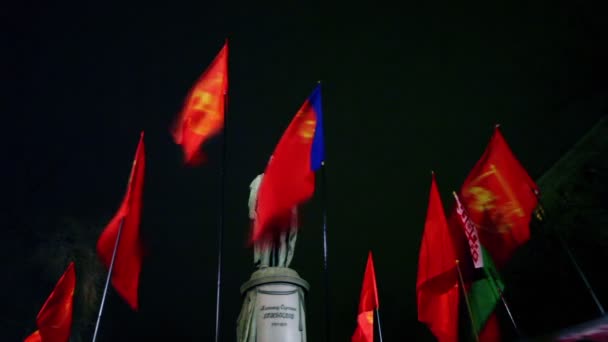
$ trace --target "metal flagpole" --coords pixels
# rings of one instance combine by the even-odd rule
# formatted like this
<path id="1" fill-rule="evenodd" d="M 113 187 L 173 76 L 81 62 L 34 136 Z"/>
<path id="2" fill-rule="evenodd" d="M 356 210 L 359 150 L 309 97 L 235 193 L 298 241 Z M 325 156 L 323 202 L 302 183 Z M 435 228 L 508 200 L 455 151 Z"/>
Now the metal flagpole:
<path id="1" fill-rule="evenodd" d="M 564 240 L 559 232 L 557 232 L 558 239 L 559 239 L 570 260 L 581 278 L 595 303 L 601 315 L 605 315 L 605 311 L 603 307 L 591 286 L 585 275 L 575 259 L 568 246 Z"/>
<path id="2" fill-rule="evenodd" d="M 331 336 L 330 330 L 331 326 L 330 321 L 330 306 L 329 302 L 330 298 L 329 283 L 328 258 L 327 228 L 327 190 L 325 170 L 325 161 L 323 161 L 321 165 L 321 171 L 322 193 L 323 227 L 323 265 L 324 269 L 325 291 L 325 308 L 326 342 L 331 342 L 330 336 Z"/>
<path id="3" fill-rule="evenodd" d="M 374 310 L 376 314 L 377 321 L 378 331 L 379 342 L 383 342 L 382 332 L 380 316 L 379 310 L 378 308 Z"/>
<path id="4" fill-rule="evenodd" d="M 222 260 L 224 217 L 224 202 L 226 163 L 226 152 L 227 130 L 227 123 L 226 116 L 228 105 L 228 99 L 227 94 L 224 94 L 224 124 L 221 151 L 221 163 L 219 168 L 220 176 L 220 197 L 219 212 L 218 235 L 218 250 L 217 273 L 216 303 L 215 332 L 215 342 L 220 342 L 220 316 L 221 288 L 222 266 Z"/>
<path id="5" fill-rule="evenodd" d="M 504 294 L 500 288 L 498 288 L 500 298 L 505 308 L 513 326 L 515 331 L 520 339 L 524 336 L 516 323 L 516 322 L 513 315 L 512 314 L 508 304 L 504 295 Z"/>
<path id="6" fill-rule="evenodd" d="M 455 260 L 455 262 L 459 278 L 460 286 L 462 288 L 462 292 L 465 299 L 466 304 L 470 319 L 472 329 L 476 342 L 479 342 L 479 338 L 478 333 L 475 326 L 475 323 L 470 304 L 468 296 L 465 289 L 463 277 L 461 271 L 459 264 L 459 260 Z"/>
<path id="7" fill-rule="evenodd" d="M 101 302 L 99 311 L 96 323 L 93 337 L 92 342 L 95 342 L 97 337 L 98 331 L 107 293 L 109 285 L 118 248 L 124 221 L 124 216 L 120 222 L 116 239 L 107 276 L 105 284 Z"/>
<path id="8" fill-rule="evenodd" d="M 493 274 L 490 274 L 491 279 L 495 288 L 496 288 L 498 292 L 498 296 L 499 296 L 514 328 L 515 331 L 519 338 L 520 338 L 524 337 L 515 320 L 513 315 L 512 314 L 509 306 L 502 290 L 498 285 L 496 279 Z"/>
<path id="9" fill-rule="evenodd" d="M 555 230 L 555 232 L 562 246 L 585 286 L 589 292 L 601 315 L 605 315 L 605 310 L 600 302 L 583 271 L 582 270 L 579 265 L 571 251 L 566 242 L 563 238 L 559 231 Z M 536 216 L 539 221 L 543 221 L 545 212 L 541 201 L 540 194 L 536 189 L 531 189 L 537 199 L 538 204 L 538 208 L 536 212 Z"/>

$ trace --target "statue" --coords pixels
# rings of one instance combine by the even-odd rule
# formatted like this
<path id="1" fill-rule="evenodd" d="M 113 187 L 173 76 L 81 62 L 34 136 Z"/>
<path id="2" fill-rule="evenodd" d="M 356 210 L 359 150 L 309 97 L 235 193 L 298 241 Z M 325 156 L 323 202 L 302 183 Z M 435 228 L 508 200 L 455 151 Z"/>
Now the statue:
<path id="1" fill-rule="evenodd" d="M 288 232 L 281 232 L 277 239 L 270 241 L 262 241 L 254 244 L 254 264 L 257 268 L 272 267 L 289 267 L 293 257 L 297 235 L 298 226 L 297 207 L 293 207 L 291 222 Z M 256 212 L 257 196 L 261 182 L 263 178 L 263 174 L 259 174 L 250 184 L 250 192 L 248 204 L 249 208 L 249 217 L 253 226 L 256 219 Z"/>
<path id="2" fill-rule="evenodd" d="M 306 331 L 304 301 L 305 290 L 309 289 L 308 283 L 300 277 L 297 272 L 289 268 L 293 257 L 298 229 L 297 208 L 292 208 L 292 217 L 288 231 L 283 231 L 274 239 L 254 243 L 254 265 L 257 269 L 252 275 L 250 279 L 241 286 L 241 292 L 244 297 L 243 305 L 237 321 L 237 342 L 306 342 Z M 260 174 L 250 183 L 249 208 L 249 216 L 252 228 L 256 218 L 257 195 L 264 175 Z"/>

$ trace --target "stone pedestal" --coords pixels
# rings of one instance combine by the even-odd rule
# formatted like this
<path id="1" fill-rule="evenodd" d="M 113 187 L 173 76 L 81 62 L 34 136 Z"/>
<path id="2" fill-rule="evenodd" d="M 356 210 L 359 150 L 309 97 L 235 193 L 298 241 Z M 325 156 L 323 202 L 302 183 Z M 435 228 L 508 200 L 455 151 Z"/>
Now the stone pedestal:
<path id="1" fill-rule="evenodd" d="M 309 284 L 299 276 L 297 272 L 289 268 L 281 267 L 268 267 L 257 270 L 253 273 L 250 279 L 241 286 L 241 293 L 244 297 L 244 301 L 237 325 L 237 342 L 306 342 L 305 294 L 309 289 Z"/>

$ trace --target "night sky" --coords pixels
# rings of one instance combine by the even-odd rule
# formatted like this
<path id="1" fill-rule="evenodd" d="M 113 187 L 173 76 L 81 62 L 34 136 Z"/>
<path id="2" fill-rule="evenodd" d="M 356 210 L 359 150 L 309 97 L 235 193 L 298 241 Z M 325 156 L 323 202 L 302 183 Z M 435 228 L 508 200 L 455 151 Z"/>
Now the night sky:
<path id="1" fill-rule="evenodd" d="M 230 83 L 226 133 L 225 237 L 222 297 L 222 341 L 234 341 L 236 319 L 242 303 L 238 288 L 253 272 L 252 250 L 246 247 L 249 225 L 247 213 L 248 184 L 263 169 L 280 136 L 317 81 L 322 79 L 327 158 L 327 185 L 331 299 L 323 298 L 321 188 L 304 209 L 293 266 L 311 285 L 307 307 L 309 341 L 322 341 L 325 303 L 331 306 L 332 341 L 347 341 L 355 328 L 359 292 L 368 249 L 374 253 L 386 341 L 433 341 L 425 326 L 417 322 L 415 292 L 418 251 L 426 212 L 431 169 L 436 171 L 446 207 L 450 207 L 449 191 L 457 189 L 485 148 L 495 123 L 500 123 L 508 143 L 532 176 L 537 179 L 606 112 L 602 106 L 608 73 L 605 16 L 590 4 L 554 1 L 482 3 L 402 3 L 399 8 L 379 4 L 336 6 L 308 1 L 287 1 L 271 6 L 211 3 L 132 6 L 77 2 L 54 5 L 29 1 L 0 5 L 3 50 L 0 59 L 2 134 L 2 216 L 7 217 L 73 217 L 102 226 L 114 213 L 122 199 L 140 131 L 146 131 L 147 165 L 142 231 L 149 253 L 143 268 L 140 290 L 141 311 L 135 314 L 111 291 L 103 319 L 101 341 L 146 341 L 163 336 L 169 341 L 212 341 L 214 328 L 217 240 L 222 135 L 204 145 L 209 162 L 198 168 L 184 168 L 180 148 L 173 143 L 168 131 L 189 89 L 228 38 Z M 24 287 L 41 304 L 53 287 L 3 282 L 2 292 Z M 35 244 L 17 240 L 25 252 L 35 253 Z M 21 329 L 0 338 L 13 341 L 23 337 Z M 18 265 L 21 261 L 4 255 L 2 265 Z"/>

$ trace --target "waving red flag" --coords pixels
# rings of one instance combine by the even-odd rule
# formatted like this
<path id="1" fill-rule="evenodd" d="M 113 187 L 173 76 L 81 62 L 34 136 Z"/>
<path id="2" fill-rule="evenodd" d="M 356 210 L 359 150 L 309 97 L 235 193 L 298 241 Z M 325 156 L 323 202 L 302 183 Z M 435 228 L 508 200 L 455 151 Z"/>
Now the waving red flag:
<path id="1" fill-rule="evenodd" d="M 188 95 L 183 108 L 173 127 L 172 132 L 175 143 L 182 146 L 186 164 L 193 165 L 202 162 L 203 158 L 199 150 L 201 145 L 208 139 L 218 133 L 224 125 L 225 97 L 228 86 L 228 46 L 227 41 L 218 54 L 199 79 Z"/>
<path id="2" fill-rule="evenodd" d="M 118 211 L 102 233 L 97 243 L 97 252 L 103 264 L 109 269 L 117 238 L 119 239 L 118 245 L 111 276 L 112 285 L 118 293 L 134 311 L 138 309 L 138 287 L 143 255 L 143 248 L 139 235 L 145 167 L 144 135 L 142 131 L 133 164 L 126 194 Z"/>
<path id="3" fill-rule="evenodd" d="M 498 126 L 496 126 L 492 137 L 484 153 L 467 177 L 460 191 L 460 196 L 471 218 L 478 228 L 481 241 L 492 257 L 497 267 L 501 268 L 510 258 L 517 247 L 528 241 L 530 236 L 529 225 L 532 214 L 537 205 L 537 198 L 534 192 L 538 192 L 538 187 L 511 151 Z"/>
<path id="4" fill-rule="evenodd" d="M 426 219 L 419 256 L 417 283 L 416 287 L 418 310 L 418 320 L 426 324 L 439 342 L 456 342 L 458 338 L 458 322 L 459 290 L 455 265 L 458 255 L 453 242 L 434 175 L 433 173 Z"/>
<path id="5" fill-rule="evenodd" d="M 36 330 L 36 331 L 27 337 L 24 341 L 25 342 L 42 342 L 42 339 L 40 335 L 40 331 L 38 330 Z"/>
<path id="6" fill-rule="evenodd" d="M 74 264 L 72 261 L 57 283 L 54 289 L 44 304 L 37 317 L 36 322 L 39 329 L 25 339 L 25 342 L 66 342 L 69 340 L 72 324 L 73 302 L 73 297 L 76 281 L 74 268 Z"/>
<path id="7" fill-rule="evenodd" d="M 372 254 L 370 250 L 368 256 L 360 298 L 357 322 L 357 327 L 351 339 L 352 342 L 374 342 L 374 311 L 379 308 L 378 292 L 377 290 L 375 273 Z"/>
<path id="8" fill-rule="evenodd" d="M 257 218 L 254 225 L 252 241 L 269 238 L 275 230 L 289 229 L 292 216 L 292 209 L 312 197 L 315 187 L 315 171 L 320 168 L 324 160 L 323 131 L 321 101 L 321 89 L 319 84 L 299 110 L 281 138 L 267 166 L 259 189 L 256 212 Z"/>

